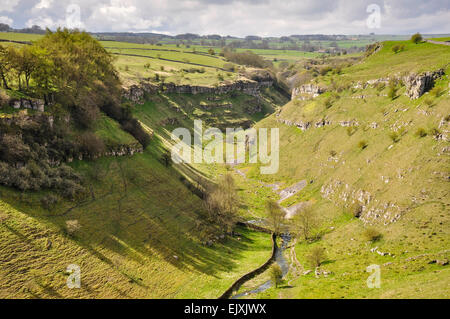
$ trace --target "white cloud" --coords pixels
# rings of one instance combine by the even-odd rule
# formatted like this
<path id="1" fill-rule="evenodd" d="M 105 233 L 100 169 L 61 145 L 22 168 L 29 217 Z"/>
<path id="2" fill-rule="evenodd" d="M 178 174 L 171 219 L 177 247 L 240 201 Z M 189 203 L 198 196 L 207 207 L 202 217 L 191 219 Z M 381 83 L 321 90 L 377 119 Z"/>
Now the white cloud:
<path id="1" fill-rule="evenodd" d="M 46 9 L 50 8 L 51 4 L 52 4 L 53 0 L 42 0 L 33 8 L 40 9 Z"/>
<path id="2" fill-rule="evenodd" d="M 99 29 L 99 26 L 104 26 L 114 31 L 128 31 L 147 30 L 151 28 L 156 28 L 161 26 L 162 22 L 160 17 L 144 18 L 140 15 L 144 12 L 134 5 L 133 6 L 133 1 L 121 0 L 111 0 L 109 4 L 104 4 L 95 8 L 92 14 L 88 19 L 88 23 L 95 29 Z"/>
<path id="3" fill-rule="evenodd" d="M 4 11 L 9 12 L 13 12 L 14 8 L 16 7 L 19 2 L 19 0 L 1 0 L 0 12 Z"/>
<path id="4" fill-rule="evenodd" d="M 10 18 L 6 16 L 0 16 L 0 23 L 2 23 L 7 24 L 11 26 L 13 22 L 14 21 Z"/>
<path id="5" fill-rule="evenodd" d="M 405 34 L 413 32 L 444 33 L 450 32 L 450 3 L 446 0 L 425 1 L 421 0 L 338 0 L 285 0 L 281 2 L 277 0 L 96 0 L 71 0 L 65 1 L 43 0 L 19 0 L 4 0 L 0 1 L 9 4 L 9 8 L 16 7 L 8 16 L 14 20 L 16 27 L 35 22 L 54 26 L 66 18 L 68 4 L 73 3 L 79 5 L 81 26 L 90 31 L 150 31 L 169 34 L 188 33 L 233 35 L 240 36 L 250 35 L 275 36 L 297 34 L 336 34 L 340 33 L 351 34 L 366 34 L 374 31 L 378 33 L 401 33 Z M 381 9 L 381 29 L 367 29 L 366 19 L 370 13 L 366 13 L 367 5 L 377 3 Z"/>
<path id="6" fill-rule="evenodd" d="M 66 25 L 66 21 L 64 20 L 58 19 L 60 20 L 54 20 L 50 17 L 44 16 L 39 16 L 35 18 L 33 18 L 28 20 L 25 25 L 30 28 L 34 25 L 37 25 L 44 29 L 46 28 L 55 29 L 59 27 L 65 27 Z"/>

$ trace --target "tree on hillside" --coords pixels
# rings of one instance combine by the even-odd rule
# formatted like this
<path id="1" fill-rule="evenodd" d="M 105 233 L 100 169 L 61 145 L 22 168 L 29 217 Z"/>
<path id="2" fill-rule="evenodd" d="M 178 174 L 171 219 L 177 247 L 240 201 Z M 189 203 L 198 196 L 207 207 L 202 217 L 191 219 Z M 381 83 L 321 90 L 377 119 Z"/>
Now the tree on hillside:
<path id="1" fill-rule="evenodd" d="M 10 26 L 9 25 L 4 23 L 0 23 L 0 32 L 8 32 L 10 30 Z"/>
<path id="2" fill-rule="evenodd" d="M 226 233 L 231 233 L 237 220 L 237 211 L 239 203 L 239 199 L 233 177 L 229 173 L 220 178 L 217 185 L 210 189 L 207 195 L 205 203 L 209 216 L 210 220 L 219 226 L 224 228 Z"/>
<path id="3" fill-rule="evenodd" d="M 325 261 L 326 257 L 326 255 L 325 248 L 321 247 L 315 247 L 311 249 L 310 254 L 306 256 L 308 261 L 312 267 L 318 267 Z"/>
<path id="4" fill-rule="evenodd" d="M 11 62 L 8 55 L 8 51 L 5 47 L 0 45 L 0 76 L 2 83 L 2 84 L 5 89 L 9 89 L 8 82 L 8 74 L 10 73 L 11 63 Z"/>
<path id="5" fill-rule="evenodd" d="M 417 34 L 412 35 L 411 40 L 413 43 L 417 44 L 423 41 L 423 38 L 421 34 L 419 33 L 415 33 Z"/>
<path id="6" fill-rule="evenodd" d="M 298 209 L 292 221 L 293 225 L 293 231 L 298 237 L 302 237 L 306 241 L 310 240 L 311 238 L 312 231 L 319 226 L 319 222 L 316 214 L 314 210 L 308 205 Z"/>
<path id="7" fill-rule="evenodd" d="M 278 285 L 281 283 L 282 279 L 282 271 L 281 267 L 277 264 L 275 264 L 271 266 L 269 274 L 272 282 L 273 282 L 276 288 L 278 288 Z"/>
<path id="8" fill-rule="evenodd" d="M 280 233 L 282 226 L 283 222 L 285 219 L 285 213 L 281 206 L 276 202 L 272 200 L 268 200 L 266 203 L 266 207 L 267 219 L 272 229 L 276 234 Z"/>

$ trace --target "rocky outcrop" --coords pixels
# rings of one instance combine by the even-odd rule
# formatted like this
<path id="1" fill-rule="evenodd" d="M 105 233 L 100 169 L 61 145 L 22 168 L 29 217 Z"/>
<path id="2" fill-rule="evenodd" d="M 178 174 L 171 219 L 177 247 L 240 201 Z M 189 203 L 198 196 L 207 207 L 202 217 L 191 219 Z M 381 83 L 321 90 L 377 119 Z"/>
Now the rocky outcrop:
<path id="1" fill-rule="evenodd" d="M 291 100 L 293 100 L 296 98 L 304 100 L 304 99 L 316 97 L 325 92 L 325 89 L 317 85 L 310 83 L 308 83 L 292 90 Z"/>
<path id="2" fill-rule="evenodd" d="M 78 148 L 77 145 L 71 144 L 70 152 L 63 151 L 59 152 L 58 150 L 52 153 L 55 156 L 51 156 L 48 160 L 48 163 L 52 166 L 58 166 L 65 162 L 71 162 L 76 159 L 80 160 L 87 159 L 94 159 L 102 157 L 115 157 L 131 155 L 143 152 L 143 146 L 136 141 L 136 142 L 128 144 L 116 144 L 112 143 L 106 146 L 104 151 L 94 156 L 85 153 Z M 17 113 L 10 116 L 0 117 L 0 126 L 17 128 L 20 129 L 22 136 L 24 130 L 28 129 L 31 127 L 39 127 L 41 130 L 53 130 L 54 121 L 54 117 L 45 113 L 25 114 Z M 51 131 L 47 134 L 53 136 L 54 133 Z M 70 118 L 67 118 L 66 122 L 70 123 Z M 17 167 L 21 165 L 21 163 L 17 163 Z"/>
<path id="3" fill-rule="evenodd" d="M 294 122 L 289 120 L 283 119 L 277 119 L 278 122 L 289 126 L 295 126 L 303 131 L 305 131 L 310 128 L 311 128 L 313 123 L 309 121 L 303 122 L 304 121 L 300 121 Z M 331 120 L 326 119 L 322 119 L 315 122 L 314 123 L 314 127 L 317 128 L 324 127 L 332 124 Z"/>
<path id="4" fill-rule="evenodd" d="M 359 126 L 359 122 L 356 120 L 347 120 L 345 121 L 341 121 L 339 122 L 340 126 L 344 127 L 348 127 Z"/>
<path id="5" fill-rule="evenodd" d="M 112 157 L 131 156 L 135 154 L 143 152 L 143 148 L 141 144 L 136 143 L 134 144 L 124 144 L 114 145 L 107 147 L 107 150 L 103 153 L 93 157 L 86 154 L 80 153 L 75 157 L 79 160 L 88 159 L 95 159 L 103 157 Z M 74 158 L 68 158 L 66 162 L 73 162 Z"/>
<path id="6" fill-rule="evenodd" d="M 331 124 L 331 121 L 330 121 L 326 119 L 322 119 L 315 123 L 315 127 L 318 128 L 326 126 Z"/>
<path id="7" fill-rule="evenodd" d="M 172 83 L 166 83 L 157 85 L 149 82 L 143 82 L 138 85 L 133 85 L 123 90 L 123 97 L 137 104 L 142 104 L 145 99 L 145 94 L 169 93 L 190 94 L 215 94 L 220 95 L 235 92 L 241 92 L 255 97 L 259 97 L 261 88 L 271 87 L 273 85 L 273 81 L 265 81 L 261 82 L 248 80 L 241 80 L 227 84 L 221 84 L 217 86 L 203 86 L 179 85 Z"/>
<path id="8" fill-rule="evenodd" d="M 293 122 L 289 120 L 282 119 L 278 119 L 277 121 L 283 124 L 290 126 L 296 126 L 303 131 L 305 131 L 311 127 L 311 122 L 305 122 L 301 121 L 297 122 Z"/>
<path id="9" fill-rule="evenodd" d="M 435 80 L 439 78 L 445 74 L 443 69 L 435 71 L 430 71 L 419 74 L 413 73 L 405 76 L 395 75 L 391 77 L 381 78 L 369 80 L 365 82 L 358 81 L 357 83 L 353 85 L 353 89 L 364 89 L 368 87 L 376 87 L 381 84 L 385 85 L 389 84 L 390 80 L 395 80 L 403 82 L 406 88 L 405 94 L 412 99 L 416 99 L 420 97 L 432 88 L 434 85 Z"/>
<path id="10" fill-rule="evenodd" d="M 21 108 L 37 110 L 43 112 L 44 112 L 44 106 L 45 104 L 43 100 L 39 99 L 28 99 L 22 98 L 20 99 L 11 99 L 10 101 L 10 105 L 15 109 L 21 109 Z"/>
<path id="11" fill-rule="evenodd" d="M 426 72 L 418 75 L 416 74 L 410 74 L 406 76 L 402 79 L 406 87 L 406 95 L 412 99 L 416 99 L 420 97 L 434 86 L 434 81 L 444 75 L 444 70 L 442 69 L 437 71 L 431 72 L 433 71 Z"/>
<path id="12" fill-rule="evenodd" d="M 337 205 L 349 208 L 357 206 L 358 208 L 358 217 L 362 220 L 364 224 L 370 224 L 381 223 L 385 225 L 395 222 L 401 217 L 404 210 L 394 203 L 388 202 L 381 202 L 368 192 L 362 189 L 355 189 L 339 180 L 336 180 L 322 186 L 321 191 L 322 197 L 332 201 Z"/>

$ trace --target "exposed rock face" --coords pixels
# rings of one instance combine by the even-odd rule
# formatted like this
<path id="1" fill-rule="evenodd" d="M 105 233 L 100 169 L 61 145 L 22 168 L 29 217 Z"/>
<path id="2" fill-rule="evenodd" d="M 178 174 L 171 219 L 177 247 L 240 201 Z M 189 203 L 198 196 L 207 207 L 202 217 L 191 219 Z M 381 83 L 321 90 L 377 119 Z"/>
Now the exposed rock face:
<path id="1" fill-rule="evenodd" d="M 296 99 L 294 98 L 304 99 L 310 97 L 316 97 L 321 94 L 325 92 L 325 89 L 314 84 L 310 83 L 308 83 L 292 90 L 291 100 Z M 299 96 L 301 95 L 306 95 L 304 96 Z"/>
<path id="2" fill-rule="evenodd" d="M 323 119 L 315 123 L 315 127 L 317 128 L 326 126 L 331 124 L 331 121 L 330 121 L 326 119 Z"/>
<path id="3" fill-rule="evenodd" d="M 422 96 L 426 92 L 432 88 L 434 84 L 434 81 L 444 75 L 444 70 L 442 69 L 437 71 L 431 72 L 426 72 L 418 75 L 416 74 L 411 74 L 403 78 L 406 88 L 406 95 L 412 99 L 416 99 Z"/>
<path id="4" fill-rule="evenodd" d="M 93 156 L 88 155 L 83 153 L 79 153 L 75 155 L 75 158 L 79 160 L 88 159 L 97 159 L 103 157 L 113 157 L 130 156 L 139 153 L 143 153 L 143 148 L 141 144 L 136 143 L 131 145 L 116 145 L 108 147 L 104 153 Z M 51 165 L 60 165 L 62 161 L 54 161 Z M 72 157 L 70 157 L 65 160 L 70 163 L 75 159 Z"/>
<path id="5" fill-rule="evenodd" d="M 143 152 L 143 147 L 140 143 L 136 142 L 132 144 L 123 144 L 107 145 L 105 151 L 93 157 L 79 150 L 75 147 L 73 147 L 70 154 L 65 153 L 57 154 L 55 157 L 48 159 L 48 163 L 52 166 L 58 166 L 64 162 L 71 162 L 75 159 L 83 160 L 84 159 L 94 159 L 102 157 L 119 156 L 125 156 Z M 36 114 L 18 114 L 7 117 L 0 117 L 0 124 L 7 126 L 16 126 L 23 129 L 32 124 L 35 123 L 42 129 L 48 123 L 49 128 L 53 130 L 54 117 L 46 114 L 47 113 L 38 113 Z M 17 168 L 24 163 L 16 163 Z"/>
<path id="6" fill-rule="evenodd" d="M 278 119 L 277 121 L 286 125 L 291 126 L 295 126 L 303 131 L 305 131 L 310 128 L 311 128 L 313 123 L 308 121 L 309 122 L 305 122 L 301 121 L 295 122 L 288 120 L 282 119 Z M 323 127 L 329 125 L 333 124 L 330 120 L 324 119 L 322 119 L 314 123 L 314 127 L 317 128 Z"/>
<path id="7" fill-rule="evenodd" d="M 400 77 L 402 76 L 396 75 L 390 77 L 374 79 L 363 82 L 360 81 L 353 85 L 353 89 L 364 89 L 368 87 L 375 87 L 380 84 L 388 85 L 391 79 L 396 80 L 402 80 L 406 87 L 406 95 L 412 99 L 416 99 L 420 97 L 434 86 L 434 81 L 444 75 L 444 71 L 445 70 L 441 69 L 436 71 L 430 71 L 419 74 L 412 73 L 406 76 Z"/>
<path id="8" fill-rule="evenodd" d="M 173 83 L 168 83 L 157 85 L 147 82 L 143 82 L 138 85 L 133 85 L 123 91 L 123 97 L 137 104 L 142 104 L 146 93 L 151 94 L 157 94 L 158 92 L 167 93 L 181 93 L 197 95 L 198 94 L 216 94 L 220 95 L 238 91 L 255 97 L 259 97 L 261 88 L 269 87 L 273 85 L 273 81 L 265 81 L 261 82 L 253 81 L 245 81 L 241 80 L 230 84 L 222 84 L 214 87 L 206 86 L 177 85 Z"/>
<path id="9" fill-rule="evenodd" d="M 19 99 L 13 99 L 10 101 L 10 105 L 14 107 L 12 108 L 18 109 L 23 108 L 28 109 L 32 109 L 37 110 L 43 112 L 44 110 L 44 101 L 39 99 L 26 99 L 23 98 Z"/>
<path id="10" fill-rule="evenodd" d="M 282 119 L 278 119 L 277 121 L 286 125 L 291 126 L 296 126 L 303 131 L 304 131 L 310 128 L 311 126 L 311 122 L 303 122 L 301 121 L 297 122 L 293 122 L 289 120 Z"/>
<path id="11" fill-rule="evenodd" d="M 322 186 L 321 191 L 322 197 L 323 197 L 345 207 L 350 207 L 353 205 L 359 205 L 359 218 L 366 224 L 382 223 L 384 226 L 397 221 L 401 216 L 404 210 L 394 203 L 386 202 L 381 202 L 375 199 L 373 195 L 366 191 L 361 189 L 355 189 L 341 181 L 337 180 Z"/>
<path id="12" fill-rule="evenodd" d="M 344 127 L 359 126 L 359 122 L 355 120 L 349 120 L 345 121 L 341 121 L 339 122 L 340 126 Z"/>

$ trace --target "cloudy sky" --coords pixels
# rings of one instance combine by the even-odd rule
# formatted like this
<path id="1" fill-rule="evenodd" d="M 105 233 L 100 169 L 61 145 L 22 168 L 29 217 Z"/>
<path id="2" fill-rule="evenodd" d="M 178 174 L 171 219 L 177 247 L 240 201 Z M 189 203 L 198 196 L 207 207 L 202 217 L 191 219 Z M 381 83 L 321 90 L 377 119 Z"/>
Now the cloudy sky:
<path id="1" fill-rule="evenodd" d="M 409 34 L 417 32 L 428 33 L 450 33 L 450 0 L 444 0 L 264 0 L 67 0 L 0 0 L 0 23 L 6 23 L 15 28 L 29 27 L 36 25 L 53 29 L 59 26 L 78 27 L 93 32 L 108 31 L 155 32 L 175 35 L 180 33 L 215 34 L 239 36 L 251 35 L 268 36 L 277 36 L 297 34 L 366 34 L 372 32 L 379 34 Z"/>

